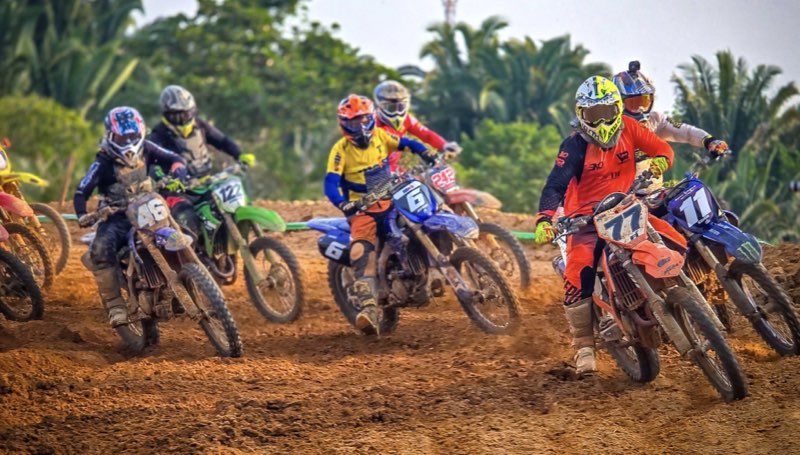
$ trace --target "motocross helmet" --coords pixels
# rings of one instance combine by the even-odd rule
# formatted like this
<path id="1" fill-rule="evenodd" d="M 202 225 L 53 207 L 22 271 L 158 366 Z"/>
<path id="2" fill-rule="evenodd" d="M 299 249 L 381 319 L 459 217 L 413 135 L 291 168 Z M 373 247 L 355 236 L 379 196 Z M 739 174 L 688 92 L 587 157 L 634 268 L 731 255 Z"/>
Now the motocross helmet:
<path id="1" fill-rule="evenodd" d="M 637 61 L 630 61 L 628 71 L 624 71 L 617 74 L 613 77 L 613 82 L 617 87 L 623 99 L 624 109 L 626 114 L 641 121 L 646 120 L 653 107 L 655 87 L 651 80 L 643 73 L 640 70 L 640 63 Z"/>
<path id="2" fill-rule="evenodd" d="M 400 130 L 407 116 L 410 103 L 410 94 L 406 87 L 394 80 L 388 80 L 379 84 L 375 87 L 373 95 L 374 101 L 377 106 L 377 113 L 382 123 L 393 126 L 395 130 Z"/>
<path id="3" fill-rule="evenodd" d="M 591 76 L 581 84 L 576 93 L 576 104 L 577 126 L 580 133 L 587 139 L 604 149 L 615 146 L 621 133 L 623 123 L 622 118 L 623 102 L 617 87 L 607 78 L 600 76 Z"/>
<path id="4" fill-rule="evenodd" d="M 343 135 L 353 144 L 357 147 L 365 150 L 369 145 L 372 138 L 375 126 L 375 118 L 374 105 L 367 97 L 355 94 L 351 94 L 340 102 L 337 112 L 338 122 Z"/>
<path id="5" fill-rule="evenodd" d="M 145 139 L 145 123 L 139 112 L 133 108 L 124 106 L 114 108 L 109 111 L 104 121 L 105 135 L 102 145 L 103 150 L 109 153 L 117 162 L 130 167 L 135 167 L 141 158 Z"/>
<path id="6" fill-rule="evenodd" d="M 174 131 L 184 138 L 188 137 L 192 132 L 194 127 L 197 110 L 196 104 L 193 95 L 186 89 L 178 85 L 170 85 L 163 90 L 160 96 L 160 104 L 162 112 L 162 121 Z"/>

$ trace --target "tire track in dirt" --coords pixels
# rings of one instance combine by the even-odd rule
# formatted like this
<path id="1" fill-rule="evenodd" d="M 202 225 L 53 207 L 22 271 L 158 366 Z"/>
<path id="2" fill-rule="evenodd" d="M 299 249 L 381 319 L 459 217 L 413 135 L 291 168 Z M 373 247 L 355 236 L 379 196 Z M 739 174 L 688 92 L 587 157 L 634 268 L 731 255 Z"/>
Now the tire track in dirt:
<path id="1" fill-rule="evenodd" d="M 748 375 L 751 397 L 731 405 L 721 402 L 698 370 L 668 349 L 662 349 L 663 373 L 650 385 L 630 383 L 603 354 L 598 377 L 579 381 L 562 380 L 561 371 L 570 354 L 568 333 L 559 301 L 561 290 L 548 262 L 556 250 L 528 248 L 535 274 L 531 290 L 520 295 L 524 313 L 523 328 L 514 337 L 491 337 L 473 328 L 453 298 L 440 299 L 424 309 L 404 311 L 396 333 L 377 340 L 359 336 L 348 327 L 330 297 L 325 278 L 326 266 L 316 251 L 315 232 L 282 235 L 302 262 L 308 292 L 306 310 L 297 323 L 283 327 L 265 322 L 248 300 L 242 282 L 224 289 L 246 345 L 242 359 L 219 359 L 199 328 L 185 320 L 163 324 L 161 345 L 136 358 L 126 357 L 104 319 L 91 277 L 78 262 L 84 247 L 78 245 L 68 267 L 47 297 L 45 320 L 26 323 L 0 322 L 0 451 L 54 453 L 178 452 L 203 453 L 426 453 L 796 453 L 793 435 L 800 422 L 798 359 L 778 359 L 738 320 L 732 344 Z M 783 281 L 797 290 L 800 248 L 789 246 L 770 252 L 770 263 Z M 292 221 L 336 213 L 325 203 L 262 202 Z M 487 214 L 508 228 L 524 230 L 531 219 L 517 215 Z"/>

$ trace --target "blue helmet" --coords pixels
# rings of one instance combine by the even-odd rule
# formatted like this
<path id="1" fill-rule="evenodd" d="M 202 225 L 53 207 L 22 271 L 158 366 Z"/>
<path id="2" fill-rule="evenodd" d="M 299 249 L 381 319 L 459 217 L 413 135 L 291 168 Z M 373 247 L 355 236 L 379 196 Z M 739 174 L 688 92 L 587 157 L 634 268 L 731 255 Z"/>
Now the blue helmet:
<path id="1" fill-rule="evenodd" d="M 139 112 L 133 108 L 124 106 L 114 108 L 109 111 L 104 121 L 105 130 L 104 149 L 111 154 L 114 159 L 122 164 L 132 167 L 136 165 L 141 156 L 145 137 L 145 123 Z"/>
<path id="2" fill-rule="evenodd" d="M 624 107 L 626 113 L 641 120 L 649 114 L 653 106 L 655 87 L 650 78 L 640 71 L 640 63 L 637 61 L 630 61 L 628 71 L 624 71 L 617 74 L 613 77 L 613 82 L 617 87 L 623 99 Z"/>

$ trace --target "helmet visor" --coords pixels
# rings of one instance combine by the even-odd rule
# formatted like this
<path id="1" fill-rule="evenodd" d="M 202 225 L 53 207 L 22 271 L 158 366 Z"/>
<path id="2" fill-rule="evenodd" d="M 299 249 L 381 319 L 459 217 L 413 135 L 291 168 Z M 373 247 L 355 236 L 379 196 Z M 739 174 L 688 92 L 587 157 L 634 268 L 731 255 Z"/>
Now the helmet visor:
<path id="1" fill-rule="evenodd" d="M 581 116 L 583 121 L 590 126 L 596 126 L 602 123 L 613 123 L 619 115 L 619 110 L 616 104 L 598 104 L 581 109 Z"/>
<path id="2" fill-rule="evenodd" d="M 401 114 L 405 113 L 408 107 L 408 104 L 407 100 L 384 100 L 379 102 L 379 107 L 382 111 L 388 115 L 394 115 Z"/>
<path id="3" fill-rule="evenodd" d="M 169 111 L 165 112 L 164 116 L 168 122 L 174 125 L 183 125 L 187 124 L 193 120 L 195 116 L 194 110 L 184 110 L 182 111 Z"/>
<path id="4" fill-rule="evenodd" d="M 624 106 L 627 111 L 635 113 L 644 113 L 649 112 L 652 107 L 653 101 L 652 95 L 648 94 L 644 94 L 640 95 L 627 97 L 623 100 Z"/>
<path id="5" fill-rule="evenodd" d="M 112 133 L 110 136 L 110 141 L 114 144 L 120 147 L 124 147 L 132 144 L 136 144 L 141 138 L 141 135 L 137 132 L 129 132 L 131 133 L 122 134 Z"/>
<path id="6" fill-rule="evenodd" d="M 371 114 L 367 114 L 354 117 L 350 119 L 344 118 L 340 118 L 340 123 L 344 129 L 352 133 L 354 133 L 362 130 L 362 128 L 370 128 L 370 123 L 374 122 L 374 118 Z"/>

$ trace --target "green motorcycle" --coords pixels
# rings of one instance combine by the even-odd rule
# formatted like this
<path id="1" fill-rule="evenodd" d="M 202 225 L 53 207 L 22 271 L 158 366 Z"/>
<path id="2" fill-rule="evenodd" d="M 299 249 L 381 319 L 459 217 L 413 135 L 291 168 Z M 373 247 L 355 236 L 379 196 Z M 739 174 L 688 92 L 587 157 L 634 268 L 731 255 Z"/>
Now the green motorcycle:
<path id="1" fill-rule="evenodd" d="M 195 248 L 199 256 L 211 273 L 221 285 L 232 285 L 237 279 L 237 259 L 240 254 L 243 260 L 246 286 L 254 305 L 265 318 L 276 323 L 289 323 L 297 320 L 304 304 L 304 290 L 299 263 L 289 248 L 276 238 L 264 236 L 266 231 L 283 232 L 287 229 L 284 220 L 274 211 L 248 205 L 250 201 L 245 192 L 241 176 L 244 168 L 238 164 L 229 167 L 214 175 L 191 181 L 186 192 L 202 222 Z"/>

